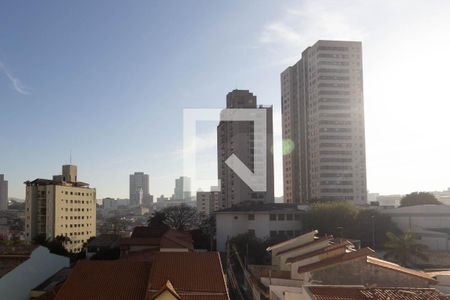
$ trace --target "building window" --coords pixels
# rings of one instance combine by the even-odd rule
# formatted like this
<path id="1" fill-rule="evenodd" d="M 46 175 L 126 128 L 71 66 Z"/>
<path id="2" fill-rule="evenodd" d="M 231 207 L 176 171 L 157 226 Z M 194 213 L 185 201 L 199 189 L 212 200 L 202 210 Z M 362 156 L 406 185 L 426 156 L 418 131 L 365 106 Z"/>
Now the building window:
<path id="1" fill-rule="evenodd" d="M 285 219 L 285 214 L 278 214 L 278 220 L 280 221 L 284 221 Z"/>
<path id="2" fill-rule="evenodd" d="M 276 237 L 277 235 L 277 231 L 270 231 L 270 237 Z"/>
<path id="3" fill-rule="evenodd" d="M 299 221 L 301 219 L 300 214 L 295 214 L 295 220 Z"/>
<path id="4" fill-rule="evenodd" d="M 293 219 L 293 215 L 292 214 L 288 214 L 287 213 L 286 218 L 288 221 L 292 221 Z"/>
<path id="5" fill-rule="evenodd" d="M 294 234 L 292 230 L 288 230 L 287 229 L 286 234 L 288 237 L 293 237 Z"/>
<path id="6" fill-rule="evenodd" d="M 248 233 L 254 236 L 255 234 L 255 230 L 251 229 L 250 230 L 249 228 Z"/>
<path id="7" fill-rule="evenodd" d="M 248 220 L 255 220 L 255 215 L 253 214 L 249 214 L 248 216 Z"/>
<path id="8" fill-rule="evenodd" d="M 269 219 L 271 221 L 275 221 L 276 219 L 276 214 L 270 214 Z"/>

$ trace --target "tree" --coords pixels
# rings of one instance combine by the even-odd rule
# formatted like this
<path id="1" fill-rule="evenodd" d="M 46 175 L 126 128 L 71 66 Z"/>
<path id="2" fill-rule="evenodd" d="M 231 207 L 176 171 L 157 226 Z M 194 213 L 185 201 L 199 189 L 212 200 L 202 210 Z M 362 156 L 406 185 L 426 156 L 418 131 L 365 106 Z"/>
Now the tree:
<path id="1" fill-rule="evenodd" d="M 389 231 L 396 233 L 400 232 L 397 226 L 393 223 L 388 215 L 382 214 L 374 209 L 360 209 L 351 202 L 339 201 L 330 201 L 326 202 L 317 202 L 312 205 L 310 210 L 306 211 L 303 218 L 304 230 L 313 230 L 317 229 L 321 234 L 330 234 L 336 237 L 341 237 L 351 239 L 360 240 L 363 247 L 368 246 L 376 248 L 382 248 L 387 238 L 385 233 Z"/>
<path id="2" fill-rule="evenodd" d="M 389 231 L 386 235 L 388 239 L 385 244 L 385 248 L 388 249 L 384 257 L 387 259 L 391 259 L 395 261 L 404 266 L 413 265 L 413 257 L 419 258 L 427 262 L 428 258 L 423 252 L 428 248 L 424 245 L 418 244 L 415 236 L 413 233 L 409 232 L 399 235 L 397 235 Z"/>
<path id="3" fill-rule="evenodd" d="M 317 202 L 313 204 L 309 210 L 305 213 L 303 225 L 306 230 L 313 230 L 317 229 L 321 233 L 331 234 L 337 237 L 341 237 L 343 236 L 348 237 L 348 232 L 353 229 L 354 222 L 358 212 L 358 208 L 353 203 L 346 201 L 333 201 L 329 202 Z"/>
<path id="4" fill-rule="evenodd" d="M 397 226 L 397 225 L 392 222 L 389 215 L 381 213 L 375 209 L 360 209 L 354 220 L 354 224 L 347 232 L 351 238 L 357 239 L 361 241 L 361 246 L 364 247 L 368 246 L 376 249 L 383 248 L 387 239 L 386 232 L 392 232 L 396 234 L 402 233 Z"/>
<path id="5" fill-rule="evenodd" d="M 158 227 L 162 225 L 165 225 L 165 222 L 167 218 L 165 213 L 162 211 L 156 211 L 155 210 L 148 221 L 148 226 L 151 227 Z"/>
<path id="6" fill-rule="evenodd" d="M 154 213 L 149 220 L 149 227 L 153 224 L 158 224 L 162 223 L 167 225 L 173 229 L 178 230 L 188 230 L 198 228 L 201 221 L 201 218 L 196 208 L 192 207 L 182 204 L 183 205 L 173 206 L 167 207 L 158 212 Z"/>
<path id="7" fill-rule="evenodd" d="M 268 245 L 267 241 L 262 240 L 254 236 L 254 234 L 248 233 L 244 233 L 246 234 L 241 234 L 234 237 L 229 240 L 230 246 L 235 246 L 242 260 L 247 262 L 247 264 L 266 264 L 270 263 L 270 256 L 266 249 L 269 245 Z"/>
<path id="8" fill-rule="evenodd" d="M 40 234 L 33 239 L 33 243 L 39 245 L 43 246 L 49 249 L 50 253 L 69 257 L 71 255 L 70 254 L 66 249 L 64 245 L 65 243 L 70 242 L 70 238 L 65 236 L 61 236 L 61 235 L 54 238 L 46 238 L 45 234 Z"/>
<path id="9" fill-rule="evenodd" d="M 430 204 L 441 205 L 443 204 L 439 201 L 437 199 L 433 194 L 426 192 L 413 192 L 403 197 L 400 202 L 400 207 L 423 205 Z"/>

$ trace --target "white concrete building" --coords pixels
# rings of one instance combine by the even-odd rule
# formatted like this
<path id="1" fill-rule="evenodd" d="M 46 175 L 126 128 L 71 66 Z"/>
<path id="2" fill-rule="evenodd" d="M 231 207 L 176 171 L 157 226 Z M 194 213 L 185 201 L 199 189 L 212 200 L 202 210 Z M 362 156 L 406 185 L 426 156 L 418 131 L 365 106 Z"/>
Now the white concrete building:
<path id="1" fill-rule="evenodd" d="M 0 278 L 0 299 L 17 300 L 26 300 L 30 299 L 30 291 L 62 268 L 70 267 L 70 259 L 67 257 L 51 254 L 47 248 L 40 246 L 33 251 L 28 259 Z M 0 260 L 7 259 L 7 258 L 0 258 Z"/>
<path id="2" fill-rule="evenodd" d="M 306 203 L 313 199 L 342 200 L 349 200 L 359 204 L 367 204 L 365 144 L 363 88 L 362 47 L 361 42 L 345 41 L 329 41 L 321 40 L 303 51 L 301 60 L 281 73 L 282 115 L 283 139 L 287 144 L 287 154 L 283 155 L 284 189 L 285 201 L 289 203 Z"/>
<path id="3" fill-rule="evenodd" d="M 382 209 L 381 212 L 389 215 L 394 223 L 404 232 L 412 232 L 416 234 L 419 240 L 419 242 L 428 246 L 430 250 L 439 251 L 450 251 L 450 206 L 446 205 L 419 205 L 417 206 L 401 207 L 389 209 Z"/>
<path id="4" fill-rule="evenodd" d="M 0 174 L 0 210 L 7 210 L 8 208 L 8 181 L 4 180 L 4 175 L 2 174 Z"/>
<path id="5" fill-rule="evenodd" d="M 217 247 L 218 251 L 226 251 L 226 241 L 239 234 L 250 233 L 261 239 L 283 235 L 291 237 L 301 234 L 302 227 L 301 216 L 304 211 L 303 207 L 294 204 L 274 203 L 252 203 L 229 208 L 215 212 L 216 218 L 216 233 Z"/>

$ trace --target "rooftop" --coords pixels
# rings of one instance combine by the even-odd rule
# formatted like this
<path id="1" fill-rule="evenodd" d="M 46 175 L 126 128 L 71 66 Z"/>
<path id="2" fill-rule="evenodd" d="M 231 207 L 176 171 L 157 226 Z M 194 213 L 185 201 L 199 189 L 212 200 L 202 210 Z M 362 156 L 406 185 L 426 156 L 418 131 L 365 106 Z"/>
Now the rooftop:
<path id="1" fill-rule="evenodd" d="M 336 286 L 312 286 L 306 288 L 314 298 L 312 299 L 321 300 L 396 300 L 439 300 L 450 299 L 435 289 L 431 288 L 367 288 L 360 286 L 351 286 L 347 287 L 343 286 L 338 287 Z"/>
<path id="2" fill-rule="evenodd" d="M 113 234 L 102 234 L 97 236 L 93 239 L 86 245 L 89 247 L 100 248 L 111 247 L 115 247 L 119 245 L 120 237 L 119 235 Z"/>
<path id="3" fill-rule="evenodd" d="M 158 252 L 154 254 L 153 263 L 129 260 L 107 261 L 79 261 L 75 266 L 65 282 L 57 293 L 55 300 L 112 300 L 140 300 L 151 299 L 166 289 L 176 293 L 182 299 L 203 300 L 229 300 L 219 254 L 215 252 Z"/>
<path id="4" fill-rule="evenodd" d="M 146 295 L 146 291 L 151 264 L 149 263 L 125 261 L 79 261 L 75 266 L 66 281 L 57 293 L 56 300 L 81 300 L 85 299 L 108 300 L 144 300 Z"/>

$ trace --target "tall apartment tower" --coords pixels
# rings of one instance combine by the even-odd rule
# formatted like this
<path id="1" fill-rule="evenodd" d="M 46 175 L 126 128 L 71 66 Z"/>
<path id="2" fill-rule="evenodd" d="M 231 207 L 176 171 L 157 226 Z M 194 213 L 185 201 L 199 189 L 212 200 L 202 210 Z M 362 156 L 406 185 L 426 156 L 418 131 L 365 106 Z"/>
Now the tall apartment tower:
<path id="1" fill-rule="evenodd" d="M 4 180 L 4 175 L 2 174 L 0 174 L 0 210 L 7 210 L 8 208 L 8 181 Z"/>
<path id="2" fill-rule="evenodd" d="M 81 250 L 85 242 L 91 237 L 96 235 L 96 190 L 93 188 L 89 188 L 89 184 L 77 181 L 77 170 L 76 166 L 66 165 L 63 169 L 62 175 L 53 176 L 53 180 L 45 179 L 39 179 L 25 182 L 26 188 L 25 213 L 25 239 L 30 242 L 39 235 L 43 235 L 47 238 L 54 238 L 58 236 L 68 237 L 69 239 L 65 244 L 66 249 L 70 251 L 77 252 Z"/>
<path id="3" fill-rule="evenodd" d="M 305 203 L 311 200 L 321 199 L 326 200 L 350 200 L 362 205 L 367 202 L 365 143 L 362 54 L 361 42 L 345 41 L 320 41 L 303 51 L 301 60 L 281 73 L 282 114 L 284 151 L 283 163 L 284 181 L 284 198 L 287 203 Z"/>
<path id="4" fill-rule="evenodd" d="M 142 172 L 136 172 L 130 175 L 130 184 L 129 188 L 130 196 L 129 194 L 130 200 L 130 205 L 134 206 L 138 206 L 143 204 L 146 199 L 150 198 L 149 189 L 149 175 Z"/>
<path id="5" fill-rule="evenodd" d="M 266 192 L 255 192 L 232 170 L 224 163 L 233 153 L 254 173 L 254 164 L 262 163 L 254 160 L 254 153 L 259 150 L 254 148 L 254 125 L 252 121 L 221 121 L 217 128 L 218 150 L 218 177 L 220 181 L 221 203 L 226 207 L 230 207 L 241 202 L 250 201 L 269 202 L 274 202 L 274 178 L 273 155 L 272 149 L 273 145 L 273 112 L 272 107 L 257 105 L 257 97 L 247 90 L 234 90 L 226 95 L 226 109 L 260 109 L 266 112 L 267 147 L 265 161 L 267 167 L 266 172 L 267 175 L 266 180 Z"/>
<path id="6" fill-rule="evenodd" d="M 173 199 L 176 200 L 180 200 L 187 201 L 191 200 L 191 182 L 190 178 L 185 176 L 178 177 L 180 178 L 175 179 L 175 185 Z"/>

